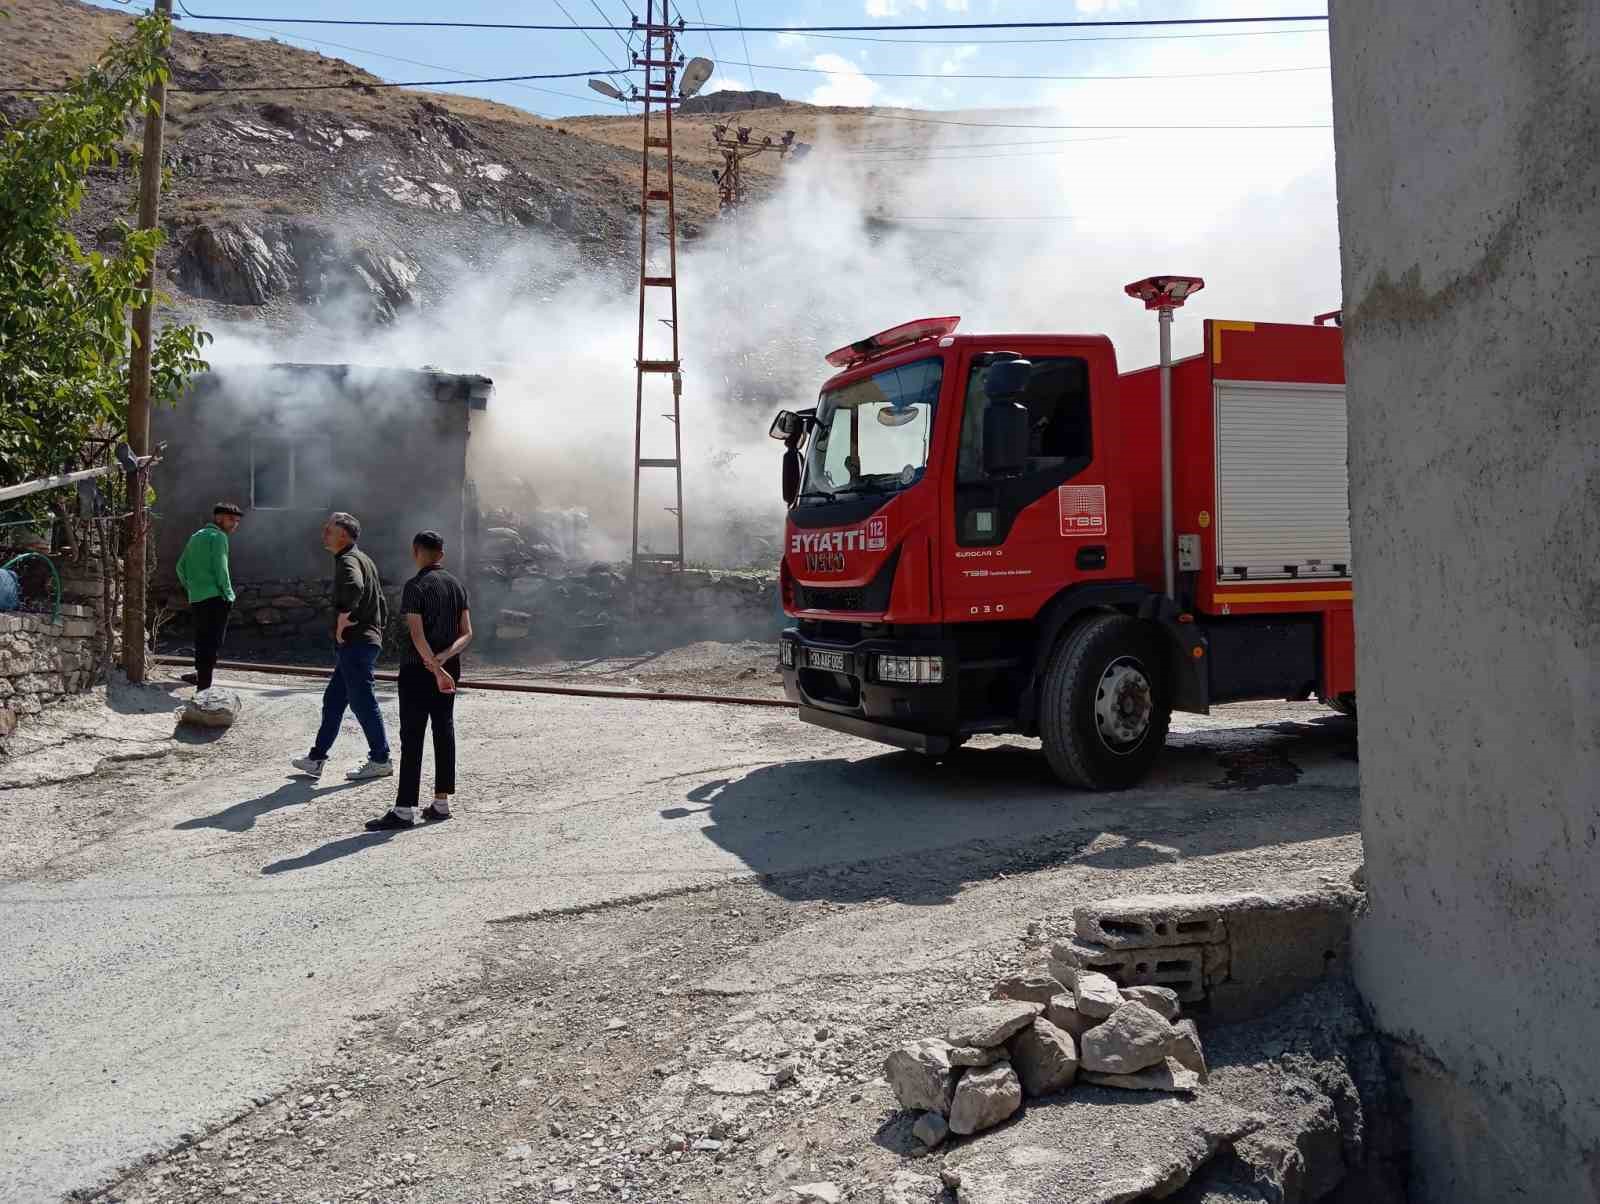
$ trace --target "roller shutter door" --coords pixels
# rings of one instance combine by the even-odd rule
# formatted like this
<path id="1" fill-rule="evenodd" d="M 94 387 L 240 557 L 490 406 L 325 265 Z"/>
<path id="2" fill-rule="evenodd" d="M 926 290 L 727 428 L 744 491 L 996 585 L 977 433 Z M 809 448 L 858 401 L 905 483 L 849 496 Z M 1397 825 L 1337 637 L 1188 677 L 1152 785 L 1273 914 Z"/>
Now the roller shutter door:
<path id="1" fill-rule="evenodd" d="M 1344 386 L 1242 382 L 1216 382 L 1218 580 L 1227 581 L 1263 579 L 1338 578 L 1349 576 L 1350 548 L 1347 457 L 1347 414 Z"/>

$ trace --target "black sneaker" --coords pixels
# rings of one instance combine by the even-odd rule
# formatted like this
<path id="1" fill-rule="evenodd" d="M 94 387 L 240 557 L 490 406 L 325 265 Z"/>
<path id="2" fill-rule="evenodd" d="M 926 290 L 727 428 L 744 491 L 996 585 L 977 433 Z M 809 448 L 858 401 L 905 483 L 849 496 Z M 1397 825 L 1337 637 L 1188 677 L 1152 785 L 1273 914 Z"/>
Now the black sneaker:
<path id="1" fill-rule="evenodd" d="M 440 812 L 431 804 L 422 811 L 423 823 L 430 824 L 447 821 L 453 818 L 453 812 Z"/>
<path id="2" fill-rule="evenodd" d="M 414 820 L 402 818 L 391 809 L 385 812 L 382 816 L 366 822 L 365 827 L 367 831 L 409 830 L 415 826 Z"/>

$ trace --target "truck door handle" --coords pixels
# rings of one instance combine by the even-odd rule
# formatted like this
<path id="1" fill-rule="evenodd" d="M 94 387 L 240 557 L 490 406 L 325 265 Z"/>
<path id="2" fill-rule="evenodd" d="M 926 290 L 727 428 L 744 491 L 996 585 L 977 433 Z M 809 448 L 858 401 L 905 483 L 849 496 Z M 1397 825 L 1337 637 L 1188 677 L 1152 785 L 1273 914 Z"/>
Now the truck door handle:
<path id="1" fill-rule="evenodd" d="M 1107 548 L 1103 545 L 1091 545 L 1079 548 L 1076 554 L 1076 567 L 1081 570 L 1100 570 L 1105 568 L 1107 563 Z"/>

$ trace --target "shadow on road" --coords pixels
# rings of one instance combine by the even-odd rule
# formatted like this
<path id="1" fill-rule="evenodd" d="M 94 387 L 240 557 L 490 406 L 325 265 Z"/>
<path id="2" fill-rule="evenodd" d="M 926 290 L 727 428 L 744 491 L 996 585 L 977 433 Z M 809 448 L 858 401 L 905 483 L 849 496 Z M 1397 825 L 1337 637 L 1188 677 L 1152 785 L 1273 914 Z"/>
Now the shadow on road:
<path id="1" fill-rule="evenodd" d="M 1350 835 L 1360 830 L 1355 767 L 1344 750 L 1353 743 L 1353 728 L 1339 722 L 1204 730 L 1177 734 L 1150 781 L 1122 794 L 1071 791 L 1055 780 L 1037 746 L 1010 743 L 964 748 L 942 761 L 898 751 L 858 760 L 818 759 L 763 766 L 737 777 L 722 774 L 693 784 L 680 804 L 657 812 L 665 820 L 703 824 L 705 836 L 761 875 L 762 886 L 784 899 L 853 902 L 884 900 L 925 905 L 948 903 L 969 883 L 1073 861 L 1109 868 L 1132 868 L 1239 850 Z M 1272 768 L 1270 775 L 1240 771 L 1255 759 Z"/>
<path id="2" fill-rule="evenodd" d="M 364 832 L 332 841 L 296 857 L 282 859 L 264 866 L 261 872 L 265 875 L 273 875 L 322 865 L 386 843 L 397 836 L 407 835 L 406 830 L 397 829 L 377 832 Z M 420 824 L 413 832 L 422 829 Z"/>
<path id="3" fill-rule="evenodd" d="M 309 779 L 297 778 L 286 782 L 266 795 L 236 803 L 222 811 L 212 815 L 186 820 L 175 825 L 175 830 L 217 829 L 238 833 L 251 830 L 259 817 L 282 808 L 309 803 L 325 796 L 353 788 L 364 783 L 350 782 L 321 787 Z"/>

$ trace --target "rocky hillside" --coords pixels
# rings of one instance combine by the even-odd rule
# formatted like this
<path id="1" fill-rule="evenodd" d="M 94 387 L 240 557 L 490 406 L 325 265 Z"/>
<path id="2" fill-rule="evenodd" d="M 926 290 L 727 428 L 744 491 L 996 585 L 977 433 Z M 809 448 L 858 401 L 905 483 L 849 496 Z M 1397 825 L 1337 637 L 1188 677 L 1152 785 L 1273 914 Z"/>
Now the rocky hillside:
<path id="1" fill-rule="evenodd" d="M 166 150 L 171 175 L 161 217 L 171 240 L 163 261 L 166 288 L 182 311 L 207 319 L 260 319 L 274 325 L 297 325 L 323 307 L 338 306 L 379 322 L 437 296 L 463 265 L 491 264 L 532 230 L 574 251 L 548 266 L 550 274 L 628 269 L 636 241 L 638 119 L 555 121 L 506 105 L 461 96 L 374 87 L 379 79 L 338 59 L 271 41 L 180 31 L 175 39 Z M 58 86 L 89 65 L 111 39 L 125 33 L 133 17 L 69 0 L 2 0 L 9 14 L 0 43 L 0 77 L 8 86 Z M 687 121 L 681 137 L 679 209 L 684 237 L 694 238 L 717 211 L 707 132 L 721 114 Z M 86 242 L 111 240 L 131 201 L 135 180 L 127 168 L 100 175 L 81 223 Z M 183 89 L 251 85 L 340 84 L 328 91 L 203 94 Z M 0 124 L 26 117 L 32 102 L 19 96 L 0 96 Z"/>

